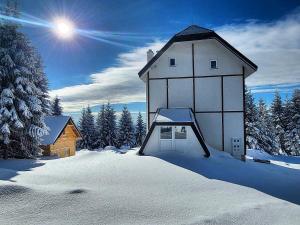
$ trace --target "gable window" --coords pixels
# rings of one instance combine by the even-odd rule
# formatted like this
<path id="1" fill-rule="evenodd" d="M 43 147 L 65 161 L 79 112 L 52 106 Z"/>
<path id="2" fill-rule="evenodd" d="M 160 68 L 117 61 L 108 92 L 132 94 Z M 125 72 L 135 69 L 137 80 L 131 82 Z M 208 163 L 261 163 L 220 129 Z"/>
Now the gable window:
<path id="1" fill-rule="evenodd" d="M 211 60 L 210 63 L 210 68 L 213 69 L 218 69 L 217 66 L 217 60 Z"/>
<path id="2" fill-rule="evenodd" d="M 176 66 L 176 62 L 175 58 L 170 58 L 169 61 L 169 65 L 172 66 Z"/>

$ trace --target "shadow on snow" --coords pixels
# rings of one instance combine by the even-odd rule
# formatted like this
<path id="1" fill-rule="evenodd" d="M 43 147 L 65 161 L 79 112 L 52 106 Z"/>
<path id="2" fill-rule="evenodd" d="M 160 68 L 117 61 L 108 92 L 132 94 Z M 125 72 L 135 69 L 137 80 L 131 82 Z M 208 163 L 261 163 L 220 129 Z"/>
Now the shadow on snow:
<path id="1" fill-rule="evenodd" d="M 0 160 L 0 180 L 12 181 L 13 182 L 11 179 L 19 174 L 19 172 L 26 171 L 30 171 L 34 168 L 39 167 L 44 165 L 46 163 L 38 162 L 37 160 L 33 159 L 10 159 L 8 160 Z"/>
<path id="2" fill-rule="evenodd" d="M 196 173 L 210 179 L 219 180 L 255 189 L 259 191 L 280 199 L 299 205 L 300 205 L 300 195 L 299 191 L 300 183 L 300 171 L 292 168 L 288 168 L 272 164 L 261 164 L 248 160 L 245 162 L 232 158 L 231 156 L 224 153 L 220 153 L 212 152 L 212 156 L 209 158 L 190 158 L 166 156 L 159 156 L 158 158 Z"/>

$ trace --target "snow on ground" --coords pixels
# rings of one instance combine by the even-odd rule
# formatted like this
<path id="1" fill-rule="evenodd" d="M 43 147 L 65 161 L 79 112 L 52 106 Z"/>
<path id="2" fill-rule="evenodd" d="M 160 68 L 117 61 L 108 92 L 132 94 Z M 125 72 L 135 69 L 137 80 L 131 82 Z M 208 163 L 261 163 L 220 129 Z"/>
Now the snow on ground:
<path id="1" fill-rule="evenodd" d="M 251 160 L 244 162 L 234 159 L 225 153 L 213 151 L 210 158 L 185 159 L 177 156 L 156 158 L 148 156 L 138 156 L 134 150 L 124 154 L 119 154 L 115 151 L 83 151 L 77 152 L 76 156 L 62 159 L 24 160 L 0 160 L 0 224 L 20 224 L 24 225 L 57 224 L 140 224 L 231 224 L 299 224 L 300 218 L 300 170 L 279 165 L 255 163 Z"/>
<path id="2" fill-rule="evenodd" d="M 298 157 L 292 156 L 294 157 L 289 156 L 277 155 L 271 155 L 261 150 L 249 149 L 251 150 L 247 150 L 247 158 L 250 159 L 255 159 L 253 158 L 259 159 L 270 160 L 271 163 L 277 165 L 289 168 L 299 169 L 300 171 L 300 157 Z"/>

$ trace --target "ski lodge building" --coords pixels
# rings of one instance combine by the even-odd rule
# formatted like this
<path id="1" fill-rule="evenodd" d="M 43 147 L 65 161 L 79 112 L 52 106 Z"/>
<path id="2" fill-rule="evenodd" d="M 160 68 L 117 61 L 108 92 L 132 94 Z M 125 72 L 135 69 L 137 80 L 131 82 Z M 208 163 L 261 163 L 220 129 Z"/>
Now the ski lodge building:
<path id="1" fill-rule="evenodd" d="M 202 153 L 208 158 L 210 154 L 208 146 L 231 154 L 238 158 L 242 158 L 246 155 L 245 140 L 245 79 L 257 70 L 257 66 L 212 30 L 207 29 L 192 25 L 172 37 L 163 48 L 154 55 L 152 49 L 147 52 L 147 63 L 139 73 L 139 77 L 145 82 L 146 86 L 147 118 L 148 132 L 144 142 L 138 153 L 148 155 L 155 155 L 176 152 L 180 154 L 191 155 Z"/>
<path id="2" fill-rule="evenodd" d="M 70 116 L 45 116 L 45 123 L 49 129 L 49 133 L 42 137 L 41 146 L 43 150 L 43 155 L 47 156 L 51 156 L 66 157 L 75 155 L 76 149 L 76 142 L 81 139 L 81 135 L 75 124 Z"/>

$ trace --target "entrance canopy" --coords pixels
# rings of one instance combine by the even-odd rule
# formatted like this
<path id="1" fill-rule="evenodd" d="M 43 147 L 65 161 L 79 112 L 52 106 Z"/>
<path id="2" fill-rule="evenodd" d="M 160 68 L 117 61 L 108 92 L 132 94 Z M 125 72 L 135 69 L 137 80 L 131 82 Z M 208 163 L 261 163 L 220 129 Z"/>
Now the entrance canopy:
<path id="1" fill-rule="evenodd" d="M 190 126 L 195 134 L 199 142 L 205 153 L 205 156 L 208 157 L 210 156 L 210 153 L 205 143 L 202 134 L 201 136 L 200 128 L 197 124 L 192 111 L 190 108 L 162 108 L 157 110 L 157 112 L 152 122 L 152 124 L 142 145 L 140 149 L 139 154 L 143 155 L 143 151 L 146 146 L 149 139 L 150 138 L 153 131 L 156 126 L 166 126 L 164 125 L 171 126 Z"/>

